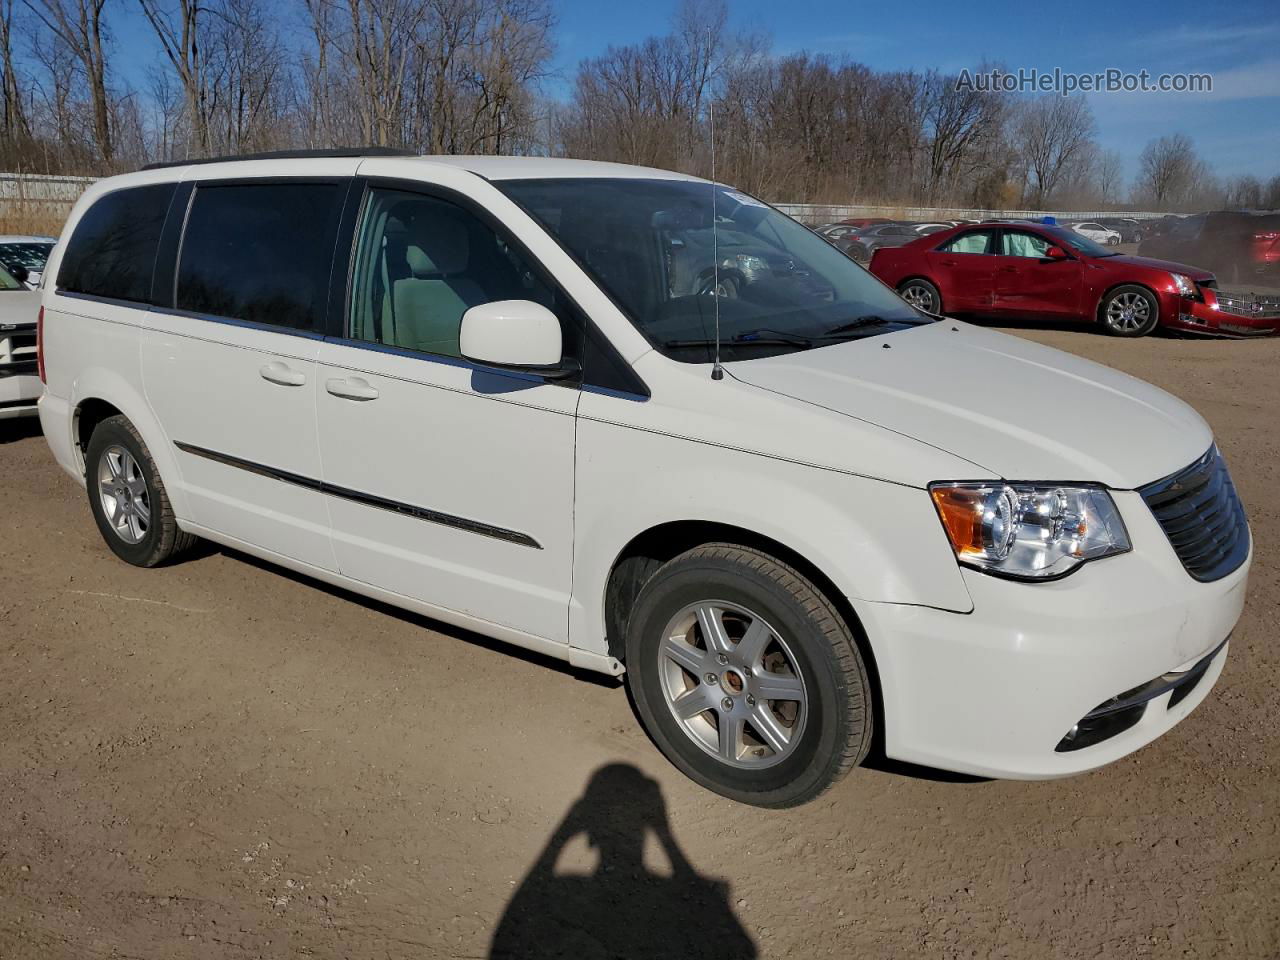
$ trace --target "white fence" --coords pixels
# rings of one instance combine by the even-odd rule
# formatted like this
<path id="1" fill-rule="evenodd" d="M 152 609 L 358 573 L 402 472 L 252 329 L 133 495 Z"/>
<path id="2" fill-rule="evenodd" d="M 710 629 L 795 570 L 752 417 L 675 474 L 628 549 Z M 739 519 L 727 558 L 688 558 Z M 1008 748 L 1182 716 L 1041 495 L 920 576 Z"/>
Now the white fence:
<path id="1" fill-rule="evenodd" d="M 1164 214 L 1154 212 L 997 210 L 951 207 L 916 207 L 887 205 L 778 203 L 778 209 L 810 225 L 858 217 L 883 217 L 915 221 L 928 221 L 958 219 L 1036 219 L 1049 215 L 1065 220 L 1088 220 L 1103 217 L 1125 216 L 1141 219 L 1158 218 Z M 0 219 L 11 219 L 16 215 L 30 215 L 38 211 L 46 216 L 65 219 L 75 201 L 96 178 L 26 174 L 0 173 Z"/>
<path id="2" fill-rule="evenodd" d="M 0 173 L 0 232 L 31 233 L 57 233 L 79 196 L 96 178 L 5 173 Z"/>

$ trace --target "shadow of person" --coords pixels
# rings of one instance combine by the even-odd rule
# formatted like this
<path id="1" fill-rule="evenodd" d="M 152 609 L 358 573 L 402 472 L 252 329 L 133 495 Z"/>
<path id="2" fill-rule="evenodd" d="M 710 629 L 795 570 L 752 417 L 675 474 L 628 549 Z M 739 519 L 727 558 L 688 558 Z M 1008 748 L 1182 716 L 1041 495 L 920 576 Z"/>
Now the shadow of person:
<path id="1" fill-rule="evenodd" d="M 497 925 L 491 945 L 490 960 L 514 960 L 518 958 L 574 958 L 578 960 L 657 960 L 746 960 L 757 956 L 756 946 L 730 909 L 727 883 L 698 875 L 674 840 L 659 786 L 630 764 L 611 764 L 598 769 L 556 830 L 512 898 Z M 599 857 L 593 873 L 556 873 L 557 865 L 570 841 L 581 835 Z M 649 871 L 643 860 L 646 833 L 650 832 L 672 867 L 670 877 Z"/>

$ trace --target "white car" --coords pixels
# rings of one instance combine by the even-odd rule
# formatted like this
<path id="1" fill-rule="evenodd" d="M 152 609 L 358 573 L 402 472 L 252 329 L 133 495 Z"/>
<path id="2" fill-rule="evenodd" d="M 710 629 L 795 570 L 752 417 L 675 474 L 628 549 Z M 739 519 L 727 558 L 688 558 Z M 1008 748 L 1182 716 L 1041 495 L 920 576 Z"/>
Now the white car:
<path id="1" fill-rule="evenodd" d="M 33 290 L 38 286 L 47 260 L 56 241 L 53 237 L 33 235 L 0 235 L 0 267 L 8 269 L 10 273 L 26 273 L 18 278 Z"/>
<path id="2" fill-rule="evenodd" d="M 1103 766 L 1163 734 L 1201 702 L 1218 679 L 1243 602 L 1252 546 L 1247 521 L 1205 420 L 1177 398 L 1106 367 L 988 329 L 922 315 L 808 229 L 742 192 L 680 174 L 621 165 L 541 158 L 332 155 L 166 166 L 95 183 L 75 206 L 43 287 L 41 423 L 56 460 L 83 485 L 105 543 L 127 563 L 161 565 L 202 536 L 337 586 L 626 680 L 644 724 L 671 761 L 700 784 L 744 802 L 780 808 L 812 799 L 865 758 L 878 728 L 888 757 L 979 775 L 1047 779 Z M 671 285 L 671 252 L 711 226 L 751 237 L 774 274 L 766 292 L 715 283 L 723 266 L 708 258 L 709 283 Z"/>
<path id="3" fill-rule="evenodd" d="M 43 389 L 37 370 L 37 318 L 40 307 L 40 294 L 31 290 L 0 265 L 0 420 L 37 414 L 37 402 Z"/>
<path id="4" fill-rule="evenodd" d="M 1072 230 L 1095 242 L 1107 245 L 1118 245 L 1121 241 L 1121 235 L 1118 231 L 1094 222 L 1082 222 L 1070 225 Z"/>

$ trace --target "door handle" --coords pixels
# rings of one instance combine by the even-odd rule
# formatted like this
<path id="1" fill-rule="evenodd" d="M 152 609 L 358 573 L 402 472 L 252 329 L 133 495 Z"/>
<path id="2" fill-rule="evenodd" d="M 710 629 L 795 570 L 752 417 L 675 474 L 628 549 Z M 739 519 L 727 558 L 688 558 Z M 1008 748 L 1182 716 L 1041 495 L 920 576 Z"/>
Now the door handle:
<path id="1" fill-rule="evenodd" d="M 1018 273 L 1019 271 L 1017 267 L 1013 266 L 1007 266 L 999 268 L 1000 272 L 1007 273 Z"/>
<path id="2" fill-rule="evenodd" d="M 943 259 L 941 261 L 942 265 L 947 266 L 955 266 L 957 262 L 953 259 Z"/>
<path id="3" fill-rule="evenodd" d="M 273 361 L 260 368 L 259 373 L 262 378 L 278 385 L 291 386 L 301 386 L 307 381 L 304 373 L 290 369 L 287 365 L 279 361 Z"/>
<path id="4" fill-rule="evenodd" d="M 332 395 L 350 400 L 363 401 L 373 400 L 379 397 L 379 390 L 360 377 L 352 377 L 350 378 L 328 378 L 325 383 L 326 391 Z"/>

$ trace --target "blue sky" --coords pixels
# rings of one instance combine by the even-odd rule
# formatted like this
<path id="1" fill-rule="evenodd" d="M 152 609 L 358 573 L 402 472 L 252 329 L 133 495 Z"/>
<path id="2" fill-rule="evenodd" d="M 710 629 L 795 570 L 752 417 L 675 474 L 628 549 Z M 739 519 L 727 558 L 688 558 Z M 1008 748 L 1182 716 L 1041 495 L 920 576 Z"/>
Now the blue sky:
<path id="1" fill-rule="evenodd" d="M 1097 94 L 1090 97 L 1103 147 L 1121 151 L 1130 175 L 1147 140 L 1176 130 L 1189 134 L 1220 176 L 1251 173 L 1264 178 L 1280 174 L 1280 1 L 1224 2 L 1220 0 L 1150 0 L 1099 2 L 1076 0 L 1028 0 L 1016 3 L 965 2 L 859 3 L 852 0 L 729 0 L 731 23 L 771 33 L 775 53 L 806 51 L 851 57 L 879 69 L 971 69 L 984 60 L 1002 62 L 1006 68 L 1095 72 L 1112 66 L 1135 72 L 1145 67 L 1155 75 L 1168 72 L 1207 72 L 1214 75 L 1214 94 Z M 557 68 L 568 77 L 580 58 L 598 53 L 611 43 L 625 43 L 663 29 L 679 0 L 649 0 L 640 4 L 561 0 Z"/>
<path id="2" fill-rule="evenodd" d="M 1137 155 L 1150 138 L 1177 131 L 1188 133 L 1219 176 L 1249 173 L 1265 178 L 1280 174 L 1280 2 L 1276 0 L 1135 0 L 1026 0 L 1012 4 L 971 2 L 860 3 L 855 0 L 728 0 L 732 25 L 770 34 L 774 53 L 806 51 L 849 57 L 879 69 L 940 69 L 951 72 L 992 60 L 1007 67 L 1094 73 L 1112 66 L 1131 71 L 1212 73 L 1213 94 L 1090 94 L 1102 146 L 1121 152 L 1128 176 L 1135 170 Z M 566 92 L 578 60 L 666 30 L 679 0 L 647 0 L 641 3 L 593 0 L 555 0 L 559 21 L 551 94 Z M 137 52 L 130 62 L 137 83 L 154 47 L 134 3 L 118 0 L 113 27 L 120 45 Z"/>

